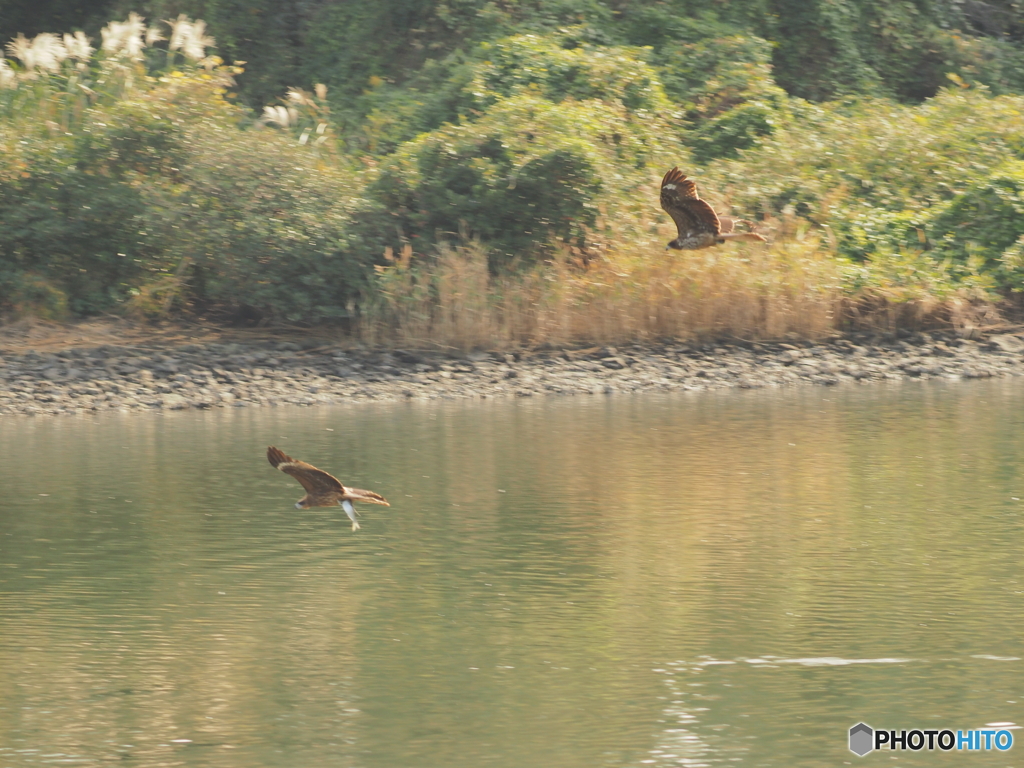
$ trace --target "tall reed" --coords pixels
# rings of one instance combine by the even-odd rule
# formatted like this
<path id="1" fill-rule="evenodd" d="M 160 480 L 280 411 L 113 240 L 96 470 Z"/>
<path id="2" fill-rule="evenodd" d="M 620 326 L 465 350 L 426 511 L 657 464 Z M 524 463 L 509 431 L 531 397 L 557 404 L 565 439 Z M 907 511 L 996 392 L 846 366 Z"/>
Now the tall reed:
<path id="1" fill-rule="evenodd" d="M 836 329 L 842 304 L 842 266 L 814 236 L 794 236 L 766 246 L 742 244 L 691 252 L 667 251 L 660 240 L 616 244 L 599 257 L 585 262 L 567 248 L 561 255 L 519 275 L 496 277 L 489 275 L 486 248 L 476 242 L 442 246 L 435 259 L 417 264 L 409 248 L 398 258 L 388 253 L 388 265 L 378 268 L 379 298 L 367 308 L 361 331 L 367 341 L 417 347 L 434 346 L 457 349 L 576 344 L 618 344 L 630 341 L 722 337 L 779 338 L 788 333 L 817 338 Z"/>

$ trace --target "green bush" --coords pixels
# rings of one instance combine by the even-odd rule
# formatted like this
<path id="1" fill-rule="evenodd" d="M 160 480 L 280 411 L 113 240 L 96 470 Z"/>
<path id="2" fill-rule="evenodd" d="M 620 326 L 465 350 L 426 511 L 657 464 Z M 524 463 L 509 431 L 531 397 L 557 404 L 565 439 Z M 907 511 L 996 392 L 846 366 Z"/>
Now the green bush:
<path id="1" fill-rule="evenodd" d="M 0 304 L 0 313 L 17 317 L 34 317 L 50 320 L 65 320 L 69 315 L 67 295 L 39 275 L 29 272 L 14 272 L 5 267 L 0 267 L 0 296 L 4 297 Z"/>
<path id="2" fill-rule="evenodd" d="M 383 253 L 384 242 L 370 242 L 350 228 L 353 211 L 372 210 L 373 204 L 361 199 L 362 173 L 271 128 L 239 127 L 252 122 L 245 112 L 223 100 L 227 81 L 223 73 L 188 70 L 149 80 L 112 102 L 100 101 L 85 110 L 69 132 L 10 118 L 0 128 L 0 312 L 19 312 L 30 305 L 58 315 L 64 305 L 77 316 L 142 304 L 144 311 L 174 301 L 220 310 L 307 322 L 345 316 L 367 284 L 373 256 Z"/>
<path id="3" fill-rule="evenodd" d="M 736 158 L 739 151 L 754 146 L 760 138 L 771 134 L 777 125 L 788 117 L 790 105 L 784 91 L 776 86 L 772 77 L 771 46 L 766 40 L 751 36 L 732 35 L 691 43 L 675 42 L 664 45 L 654 59 L 658 62 L 658 71 L 668 96 L 682 107 L 691 132 L 683 137 L 701 159 L 711 160 L 723 157 Z"/>
<path id="4" fill-rule="evenodd" d="M 691 136 L 687 137 L 687 142 L 694 150 L 695 155 L 705 160 L 713 160 L 719 158 L 734 158 L 738 156 L 739 151 L 753 147 L 761 137 L 770 135 L 783 117 L 779 110 L 772 105 L 763 101 L 750 101 L 736 106 L 700 124 Z"/>
<path id="5" fill-rule="evenodd" d="M 194 299 L 210 307 L 233 308 L 246 314 L 307 322 L 348 316 L 357 297 L 365 290 L 373 261 L 384 252 L 383 238 L 371 232 L 360 234 L 352 229 L 352 215 L 373 210 L 373 204 L 361 198 L 361 175 L 353 168 L 334 162 L 327 162 L 273 130 L 241 131 L 214 119 L 190 126 L 187 138 L 190 159 L 181 168 L 183 178 L 179 205 L 172 209 L 159 228 L 167 237 L 165 252 L 178 263 L 185 258 L 195 267 L 189 291 Z"/>
<path id="6" fill-rule="evenodd" d="M 907 106 L 884 100 L 859 100 L 823 105 L 794 102 L 787 118 L 739 159 L 717 161 L 708 167 L 707 180 L 742 208 L 774 217 L 787 210 L 831 229 L 836 236 L 841 254 L 862 259 L 880 239 L 895 248 L 922 246 L 915 230 L 926 226 L 929 219 L 968 186 L 981 181 L 1013 159 L 1024 157 L 1024 97 L 992 97 L 982 90 L 954 88 L 918 106 Z"/>
<path id="7" fill-rule="evenodd" d="M 649 112 L 669 109 L 655 71 L 644 62 L 645 52 L 640 49 L 586 46 L 564 48 L 556 38 L 531 35 L 520 35 L 481 45 L 477 56 L 484 60 L 476 66 L 475 75 L 468 88 L 472 97 L 472 108 L 483 111 L 500 99 L 528 87 L 543 98 L 556 103 L 570 98 L 577 101 L 592 100 L 621 103 L 629 112 Z"/>
<path id="8" fill-rule="evenodd" d="M 713 117 L 752 98 L 779 97 L 785 95 L 775 84 L 772 76 L 771 43 L 755 36 L 730 35 L 725 37 L 702 40 L 696 43 L 676 42 L 665 45 L 657 54 L 658 71 L 668 96 L 685 107 L 693 119 Z"/>
<path id="9" fill-rule="evenodd" d="M 872 284 L 885 290 L 938 295 L 958 287 L 984 291 L 991 287 L 1024 287 L 1019 237 L 1024 233 L 1024 119 L 1024 97 L 993 97 L 983 89 L 955 87 L 918 106 L 907 106 L 880 99 L 849 100 L 820 106 L 793 99 L 772 133 L 764 136 L 734 159 L 721 159 L 708 165 L 702 184 L 741 209 L 757 212 L 783 230 L 794 214 L 825 231 L 837 255 L 852 260 L 850 291 Z"/>
<path id="10" fill-rule="evenodd" d="M 949 256 L 962 262 L 972 256 L 978 256 L 988 267 L 994 267 L 1007 250 L 1013 246 L 1024 233 L 1024 162 L 1013 161 L 999 168 L 985 178 L 974 183 L 957 195 L 928 222 L 928 235 L 938 258 Z"/>
<path id="11" fill-rule="evenodd" d="M 475 62 L 458 52 L 440 62 L 429 61 L 420 71 L 401 87 L 379 78 L 372 79 L 370 85 L 345 113 L 347 126 L 345 137 L 351 151 L 364 151 L 377 156 L 389 155 L 403 143 L 444 124 L 473 116 L 468 86 L 474 78 Z"/>
<path id="12" fill-rule="evenodd" d="M 556 36 L 520 35 L 483 43 L 466 55 L 454 55 L 442 62 L 431 62 L 399 88 L 377 77 L 364 93 L 355 112 L 366 116 L 352 121 L 359 126 L 347 133 L 353 144 L 380 156 L 392 153 L 404 142 L 447 123 L 476 120 L 501 100 L 525 89 L 551 102 L 591 100 L 620 103 L 630 112 L 669 114 L 672 110 L 653 68 L 644 61 L 650 51 L 623 47 L 578 45 L 571 40 L 570 30 L 562 30 Z"/>
<path id="13" fill-rule="evenodd" d="M 146 203 L 140 182 L 147 175 L 112 164 L 119 170 L 111 175 L 107 157 L 97 156 L 98 145 L 104 142 L 90 132 L 84 141 L 58 136 L 53 138 L 33 136 L 18 140 L 16 159 L 8 155 L 7 172 L 0 177 L 0 269 L 7 274 L 36 274 L 66 294 L 69 308 L 78 315 L 109 310 L 125 299 L 133 284 L 145 278 L 145 266 L 137 245 L 138 220 L 146 214 Z M 117 148 L 108 144 L 109 158 L 117 158 Z M 122 124 L 117 127 L 121 135 L 131 127 Z"/>
<path id="14" fill-rule="evenodd" d="M 1000 264 L 998 271 L 1003 285 L 1017 293 L 1024 291 L 1024 236 L 1022 236 L 1002 253 L 999 259 Z"/>
<path id="15" fill-rule="evenodd" d="M 403 146 L 383 167 L 380 178 L 367 190 L 390 214 L 380 225 L 388 230 L 396 251 L 406 239 L 421 253 L 428 253 L 432 244 L 469 234 L 492 247 L 492 269 L 500 269 L 519 259 L 530 260 L 549 251 L 556 240 L 584 243 L 603 203 L 623 211 L 638 200 L 646 207 L 653 201 L 641 187 L 673 157 L 678 161 L 683 155 L 664 124 L 654 115 L 633 114 L 620 103 L 593 100 L 552 102 L 542 97 L 538 86 L 531 86 L 495 103 L 480 119 L 442 127 Z"/>
<path id="16" fill-rule="evenodd" d="M 949 42 L 950 46 L 949 65 L 945 66 L 945 71 L 958 73 L 964 81 L 984 85 L 996 94 L 1024 94 L 1024 47 L 1008 40 L 960 35 L 952 35 Z"/>

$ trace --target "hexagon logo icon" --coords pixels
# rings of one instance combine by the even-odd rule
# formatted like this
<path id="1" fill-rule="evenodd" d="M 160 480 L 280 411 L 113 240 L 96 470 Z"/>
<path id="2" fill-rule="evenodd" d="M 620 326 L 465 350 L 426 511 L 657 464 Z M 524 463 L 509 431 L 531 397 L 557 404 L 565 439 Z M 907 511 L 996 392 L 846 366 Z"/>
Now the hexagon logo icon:
<path id="1" fill-rule="evenodd" d="M 873 729 L 867 724 L 860 722 L 849 729 L 849 747 L 850 751 L 859 756 L 863 757 L 873 750 Z"/>

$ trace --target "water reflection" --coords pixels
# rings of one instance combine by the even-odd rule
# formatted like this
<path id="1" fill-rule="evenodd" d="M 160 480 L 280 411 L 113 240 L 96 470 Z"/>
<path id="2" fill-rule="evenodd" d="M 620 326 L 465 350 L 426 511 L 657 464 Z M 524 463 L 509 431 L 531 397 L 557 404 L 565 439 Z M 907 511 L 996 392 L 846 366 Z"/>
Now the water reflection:
<path id="1" fill-rule="evenodd" d="M 0 764 L 157 765 L 479 766 L 816 765 L 846 760 L 845 732 L 857 720 L 895 727 L 980 727 L 987 722 L 1022 722 L 1020 556 L 1024 389 L 1018 381 L 983 384 L 499 402 L 5 419 L 0 426 L 5 455 L 0 479 Z M 296 487 L 263 458 L 268 443 L 330 470 L 346 483 L 379 490 L 393 507 L 362 507 L 362 530 L 353 535 L 341 509 L 294 510 Z M 902 764 L 925 764 L 935 757 L 901 754 Z M 970 759 L 1002 765 L 997 754 Z"/>

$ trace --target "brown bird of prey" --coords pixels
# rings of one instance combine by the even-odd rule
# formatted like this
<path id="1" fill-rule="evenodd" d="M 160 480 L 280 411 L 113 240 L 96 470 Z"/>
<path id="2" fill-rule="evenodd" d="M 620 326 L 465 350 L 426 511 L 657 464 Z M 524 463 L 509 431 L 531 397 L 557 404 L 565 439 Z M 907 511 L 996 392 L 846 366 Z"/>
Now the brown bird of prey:
<path id="1" fill-rule="evenodd" d="M 344 486 L 333 476 L 307 463 L 293 459 L 275 447 L 270 446 L 267 451 L 267 458 L 272 466 L 294 477 L 308 493 L 294 505 L 299 509 L 340 505 L 352 522 L 352 531 L 358 530 L 360 527 L 356 519 L 356 513 L 352 502 L 357 501 L 390 506 L 384 497 L 371 491 Z"/>
<path id="2" fill-rule="evenodd" d="M 662 208 L 667 212 L 677 225 L 678 237 L 667 244 L 668 248 L 683 250 L 700 249 L 723 243 L 727 240 L 748 240 L 765 242 L 765 238 L 755 233 L 733 233 L 733 220 L 726 218 L 720 219 L 710 205 L 698 196 L 695 183 L 675 167 L 664 175 L 661 186 L 660 199 Z"/>

